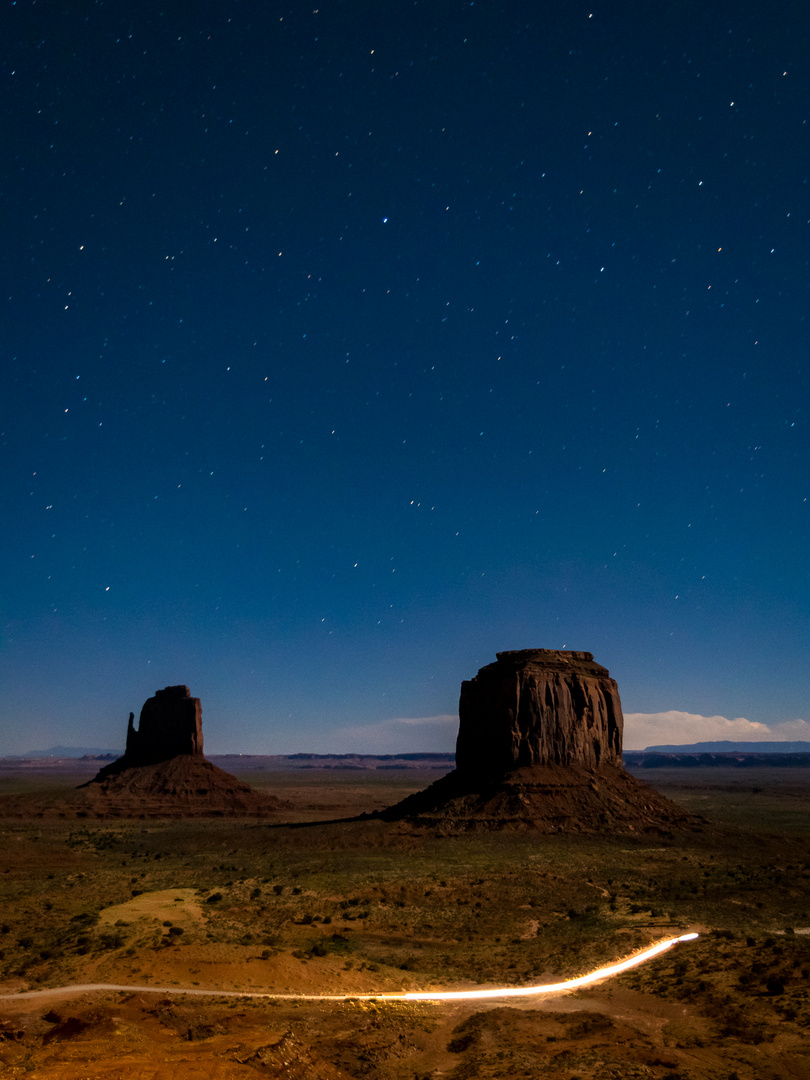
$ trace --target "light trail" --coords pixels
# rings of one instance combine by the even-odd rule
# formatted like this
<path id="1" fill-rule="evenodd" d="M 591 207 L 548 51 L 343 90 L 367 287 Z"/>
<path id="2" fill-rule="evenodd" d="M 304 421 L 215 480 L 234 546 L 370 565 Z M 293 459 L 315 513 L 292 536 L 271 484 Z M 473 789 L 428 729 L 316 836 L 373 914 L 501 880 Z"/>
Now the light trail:
<path id="1" fill-rule="evenodd" d="M 109 984 L 102 983 L 82 984 L 0 995 L 0 1001 L 65 996 L 91 992 L 126 992 L 171 994 L 216 997 L 257 998 L 288 1001 L 331 1002 L 353 1002 L 362 1001 L 397 1002 L 474 1000 L 561 994 L 608 979 L 651 960 L 679 944 L 696 940 L 698 933 L 688 933 L 681 936 L 664 940 L 615 964 L 604 967 L 582 976 L 555 983 L 526 987 L 515 987 L 459 991 L 410 991 L 366 993 L 353 993 L 333 995 L 274 993 L 266 991 L 228 991 L 208 989 Z"/>
<path id="2" fill-rule="evenodd" d="M 430 992 L 410 992 L 403 995 L 406 1000 L 460 1000 L 542 995 L 566 992 L 607 979 L 638 966 L 660 955 L 679 943 L 694 940 L 700 935 L 691 933 L 676 938 L 668 939 L 613 965 L 601 968 L 589 974 L 557 983 L 526 987 L 489 990 Z"/>

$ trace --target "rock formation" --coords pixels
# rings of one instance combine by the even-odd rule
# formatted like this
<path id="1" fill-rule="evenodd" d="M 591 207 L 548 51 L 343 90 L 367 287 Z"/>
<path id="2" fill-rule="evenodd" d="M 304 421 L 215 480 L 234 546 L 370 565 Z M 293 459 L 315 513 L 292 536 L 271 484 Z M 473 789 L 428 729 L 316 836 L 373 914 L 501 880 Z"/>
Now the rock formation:
<path id="1" fill-rule="evenodd" d="M 180 755 L 203 756 L 202 713 L 200 699 L 191 697 L 189 688 L 183 684 L 156 691 L 155 695 L 146 701 L 141 711 L 138 730 L 134 728 L 134 714 L 130 713 L 127 735 L 125 757 L 130 765 L 145 765 L 167 760 Z"/>
<path id="2" fill-rule="evenodd" d="M 589 652 L 537 649 L 497 653 L 497 662 L 482 668 L 474 679 L 462 683 L 459 707 L 460 722 L 456 750 L 456 769 L 465 773 L 490 776 L 517 768 L 540 765 L 579 765 L 588 768 L 621 764 L 623 720 L 617 684 Z"/>
<path id="3" fill-rule="evenodd" d="M 271 795 L 258 792 L 203 757 L 202 713 L 200 699 L 192 697 L 188 686 L 168 686 L 147 700 L 141 710 L 138 729 L 134 728 L 134 713 L 129 714 L 125 755 L 101 769 L 94 779 L 83 786 L 90 809 L 98 814 L 120 816 L 193 816 L 273 813 L 289 805 Z"/>
<path id="4" fill-rule="evenodd" d="M 699 821 L 626 772 L 622 764 L 623 717 L 617 684 L 589 652 L 529 649 L 498 653 L 496 662 L 483 667 L 474 678 L 461 684 L 455 771 L 381 814 L 389 820 L 406 818 L 445 831 L 475 828 L 533 827 L 542 831 L 663 831 L 697 825 Z"/>

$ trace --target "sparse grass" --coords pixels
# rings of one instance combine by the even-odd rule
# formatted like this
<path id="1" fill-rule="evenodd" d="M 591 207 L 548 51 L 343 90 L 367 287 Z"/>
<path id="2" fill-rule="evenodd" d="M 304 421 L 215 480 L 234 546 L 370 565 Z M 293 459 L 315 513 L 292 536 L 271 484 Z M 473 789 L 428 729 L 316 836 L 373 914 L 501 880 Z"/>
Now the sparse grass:
<path id="1" fill-rule="evenodd" d="M 756 1046 L 810 1021 L 806 987 L 810 970 L 810 935 L 794 932 L 810 926 L 810 843 L 793 818 L 802 796 L 790 787 L 764 789 L 762 832 L 779 819 L 788 824 L 785 837 L 752 830 L 681 838 L 552 836 L 527 832 L 443 837 L 373 821 L 293 828 L 252 821 L 0 820 L 0 838 L 8 871 L 0 875 L 0 980 L 46 986 L 122 971 L 138 982 L 158 979 L 153 964 L 173 964 L 170 982 L 206 985 L 206 963 L 228 960 L 236 974 L 268 987 L 287 963 L 309 980 L 378 988 L 494 983 L 508 986 L 579 974 L 659 938 L 696 925 L 707 929 L 698 941 L 622 978 L 625 985 L 693 1009 L 707 1028 L 687 1038 Z M 727 791 L 690 780 L 678 801 L 736 827 L 749 811 L 736 783 Z M 463 1030 L 444 1041 L 447 1070 L 470 1069 L 487 1048 Z M 154 917 L 128 915 L 133 899 L 154 904 Z M 605 1018 L 594 1020 L 582 1038 L 599 1039 Z M 306 776 L 311 791 L 332 778 Z M 363 780 L 340 778 L 341 792 Z M 574 1039 L 568 1023 L 558 1037 Z M 116 904 L 123 912 L 98 917 Z"/>

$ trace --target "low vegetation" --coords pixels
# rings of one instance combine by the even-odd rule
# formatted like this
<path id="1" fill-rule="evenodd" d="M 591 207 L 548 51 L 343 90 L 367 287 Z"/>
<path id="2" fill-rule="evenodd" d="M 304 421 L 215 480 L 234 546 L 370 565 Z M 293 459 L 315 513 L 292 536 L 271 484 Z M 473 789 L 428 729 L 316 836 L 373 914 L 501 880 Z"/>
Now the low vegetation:
<path id="1" fill-rule="evenodd" d="M 690 789 L 665 793 L 722 822 L 724 828 L 682 838 L 551 836 L 525 832 L 444 837 L 374 821 L 294 827 L 247 821 L 2 820 L 0 829 L 5 864 L 0 875 L 0 982 L 7 991 L 93 981 L 166 986 L 346 994 L 400 989 L 530 984 L 584 973 L 652 941 L 696 928 L 701 938 L 616 981 L 605 994 L 628 991 L 689 1010 L 689 1025 L 667 1024 L 643 1071 L 630 1054 L 621 1067 L 625 1076 L 754 1076 L 745 1064 L 762 1044 L 787 1054 L 810 1024 L 810 837 L 798 824 L 799 796 L 766 787 L 767 811 L 785 827 L 777 833 L 761 813 L 754 827 L 741 819 L 750 811 L 738 788 L 702 791 L 693 776 Z M 568 1064 L 548 1076 L 604 1076 L 582 1048 L 624 1043 L 607 1005 L 571 1020 L 544 1020 L 542 1047 L 521 1025 L 522 1009 L 486 1011 L 448 1014 L 440 1049 L 425 1050 L 439 1022 L 434 1006 L 396 1014 L 404 1041 L 395 1053 L 389 1030 L 392 1013 L 374 1029 L 363 1022 L 353 1050 L 333 1032 L 318 1043 L 318 1056 L 350 1076 L 399 1077 L 390 1061 L 408 1061 L 408 1080 L 419 1073 L 422 1052 L 449 1077 L 499 1075 L 516 1053 L 505 1037 L 522 1039 L 528 1067 L 549 1069 L 565 1046 Z M 225 1039 L 230 1005 L 213 1001 L 188 1024 Z M 694 1052 L 710 1054 L 715 1069 L 719 1045 L 725 1072 L 696 1072 Z M 13 1065 L 18 1039 L 0 1039 L 0 1064 Z M 252 1002 L 244 1015 L 280 1007 Z M 25 1035 L 34 1054 L 39 1036 Z"/>

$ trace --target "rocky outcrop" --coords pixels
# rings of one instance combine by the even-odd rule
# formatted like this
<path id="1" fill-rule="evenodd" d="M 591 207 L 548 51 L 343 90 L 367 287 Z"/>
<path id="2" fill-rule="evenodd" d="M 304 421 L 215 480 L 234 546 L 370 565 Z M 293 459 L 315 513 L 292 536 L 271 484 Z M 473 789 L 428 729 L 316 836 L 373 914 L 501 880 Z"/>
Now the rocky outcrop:
<path id="1" fill-rule="evenodd" d="M 496 662 L 481 669 L 475 678 L 461 684 L 455 771 L 381 814 L 388 820 L 404 820 L 442 832 L 531 828 L 542 832 L 669 833 L 676 829 L 701 827 L 701 822 L 625 771 L 622 764 L 623 713 L 616 683 L 589 652 L 533 649 L 498 653 Z"/>
<path id="2" fill-rule="evenodd" d="M 289 804 L 272 795 L 257 791 L 203 757 L 202 711 L 200 699 L 192 697 L 187 685 L 165 687 L 146 701 L 141 711 L 138 728 L 134 728 L 134 713 L 129 714 L 125 755 L 101 769 L 92 781 L 83 786 L 88 810 L 102 816 L 218 816 L 226 814 L 262 815 L 288 808 Z"/>
<path id="3" fill-rule="evenodd" d="M 200 698 L 192 698 L 188 686 L 178 685 L 158 690 L 153 697 L 148 699 L 141 710 L 138 729 L 134 729 L 134 714 L 130 713 L 127 734 L 125 758 L 130 765 L 136 766 L 157 763 L 182 755 L 203 756 L 202 712 Z"/>
<path id="4" fill-rule="evenodd" d="M 621 764 L 623 720 L 617 684 L 589 652 L 537 649 L 497 653 L 497 661 L 482 668 L 474 679 L 462 683 L 459 707 L 459 728 L 456 752 L 456 768 L 464 774 L 493 777 L 517 768 L 540 765 L 577 765 L 589 768 Z"/>
<path id="5" fill-rule="evenodd" d="M 103 770 L 84 789 L 87 811 L 102 817 L 213 817 L 238 815 L 263 817 L 290 808 L 290 804 L 270 794 L 259 791 L 204 758 L 183 754 L 166 761 L 115 770 L 113 766 Z"/>

